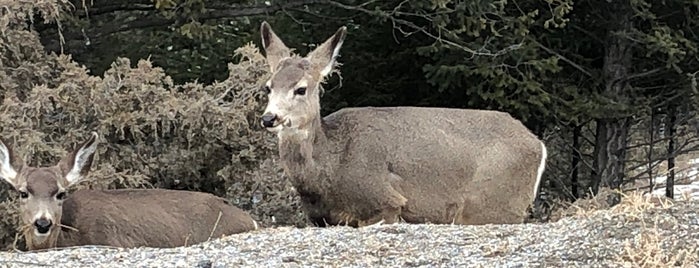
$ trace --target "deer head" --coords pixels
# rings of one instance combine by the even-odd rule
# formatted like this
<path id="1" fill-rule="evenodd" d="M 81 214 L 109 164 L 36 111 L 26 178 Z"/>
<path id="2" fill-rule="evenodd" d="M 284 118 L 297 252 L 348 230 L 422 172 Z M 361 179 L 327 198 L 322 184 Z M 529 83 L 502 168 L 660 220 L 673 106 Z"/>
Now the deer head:
<path id="1" fill-rule="evenodd" d="M 37 244 L 43 244 L 52 234 L 57 234 L 62 215 L 62 204 L 66 197 L 66 189 L 84 179 L 89 171 L 97 145 L 97 133 L 93 132 L 90 138 L 76 150 L 66 156 L 56 165 L 49 167 L 26 167 L 22 161 L 13 155 L 12 150 L 0 139 L 0 177 L 13 186 L 15 190 L 19 192 L 21 218 L 25 235 L 28 243 Z"/>
<path id="2" fill-rule="evenodd" d="M 310 123 L 320 116 L 320 103 L 319 98 L 320 85 L 324 79 L 333 69 L 335 61 L 346 35 L 346 27 L 339 28 L 336 33 L 306 56 L 292 55 L 291 51 L 273 31 L 267 22 L 263 22 L 261 26 L 262 43 L 272 75 L 263 87 L 268 95 L 268 103 L 261 119 L 262 126 L 273 132 L 278 132 L 284 129 L 307 131 Z"/>

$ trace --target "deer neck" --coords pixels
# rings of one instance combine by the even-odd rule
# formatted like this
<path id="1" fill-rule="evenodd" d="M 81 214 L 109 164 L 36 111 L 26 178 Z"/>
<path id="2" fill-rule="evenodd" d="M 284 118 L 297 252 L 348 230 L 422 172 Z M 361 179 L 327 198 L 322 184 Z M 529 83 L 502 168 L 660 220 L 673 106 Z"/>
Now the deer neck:
<path id="1" fill-rule="evenodd" d="M 324 188 L 319 182 L 326 182 L 326 180 L 319 180 L 315 178 L 324 177 L 332 173 L 330 158 L 329 142 L 325 132 L 319 112 L 306 129 L 302 130 L 283 130 L 287 133 L 280 132 L 279 137 L 279 151 L 285 174 L 291 179 L 296 188 L 317 192 Z"/>

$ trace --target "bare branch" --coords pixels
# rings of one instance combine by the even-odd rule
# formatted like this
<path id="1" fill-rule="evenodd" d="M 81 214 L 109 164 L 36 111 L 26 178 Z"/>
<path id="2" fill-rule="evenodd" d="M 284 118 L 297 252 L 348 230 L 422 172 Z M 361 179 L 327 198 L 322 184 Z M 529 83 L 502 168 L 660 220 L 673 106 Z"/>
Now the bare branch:
<path id="1" fill-rule="evenodd" d="M 451 40 L 441 35 L 448 30 L 442 28 L 436 29 L 437 34 L 426 27 L 418 26 L 413 21 L 397 18 L 401 16 L 407 16 L 421 18 L 429 22 L 429 14 L 423 14 L 409 13 L 400 11 L 401 7 L 409 2 L 406 0 L 388 10 L 370 9 L 369 5 L 381 2 L 377 0 L 366 1 L 358 5 L 349 5 L 331 0 L 296 0 L 274 5 L 264 5 L 242 6 L 230 4 L 213 6 L 208 4 L 206 11 L 199 14 L 196 20 L 203 21 L 225 18 L 231 18 L 273 13 L 279 11 L 295 10 L 302 11 L 302 7 L 308 5 L 325 4 L 333 7 L 357 12 L 388 20 L 393 24 L 395 29 L 407 36 L 416 33 L 421 33 L 441 44 L 464 51 L 473 55 L 497 57 L 518 49 L 522 46 L 522 42 L 511 45 L 493 52 L 485 46 L 476 49 L 469 47 L 460 40 Z M 163 28 L 185 20 L 181 17 L 167 17 L 161 16 L 150 0 L 139 0 L 133 1 L 117 0 L 113 1 L 101 0 L 95 0 L 86 11 L 77 11 L 79 17 L 89 16 L 94 17 L 102 15 L 108 16 L 116 12 L 133 12 L 134 16 L 128 16 L 135 19 L 127 21 L 115 21 L 98 27 L 81 29 L 76 27 L 62 34 L 65 40 L 83 40 L 87 43 L 95 44 L 100 42 L 101 37 L 113 34 L 136 29 Z M 56 42 L 56 36 L 43 34 L 42 41 L 47 49 L 57 51 L 64 42 L 60 41 Z M 72 0 L 77 3 L 83 0 Z"/>
<path id="2" fill-rule="evenodd" d="M 666 68 L 662 67 L 657 67 L 659 68 L 652 69 L 644 72 L 632 74 L 627 77 L 626 78 L 627 81 L 633 80 L 639 78 L 640 78 L 651 75 L 656 74 L 664 70 L 666 70 Z"/>
<path id="3" fill-rule="evenodd" d="M 71 31 L 63 33 L 64 39 L 69 40 L 79 40 L 89 38 L 89 42 L 96 43 L 101 37 L 130 30 L 166 27 L 173 24 L 182 19 L 178 17 L 170 18 L 159 16 L 154 8 L 149 14 L 137 16 L 139 18 L 129 21 L 117 21 L 97 27 L 86 29 L 72 29 Z M 227 8 L 211 9 L 204 13 L 197 19 L 204 21 L 225 18 L 230 18 L 250 16 L 276 12 L 284 9 L 313 4 L 321 3 L 324 0 L 298 0 L 276 5 L 266 5 L 244 6 L 231 5 Z M 46 48 L 53 51 L 58 51 L 60 46 L 63 42 L 54 44 L 55 36 L 48 36 L 42 35 L 42 43 L 46 44 Z M 95 9 L 99 12 L 116 11 L 124 11 L 117 8 L 126 6 L 118 4 L 114 4 L 107 7 L 92 8 L 88 11 Z M 134 4 L 130 10 L 140 10 L 149 8 Z"/>
<path id="4" fill-rule="evenodd" d="M 397 18 L 396 16 L 398 12 L 396 9 L 390 12 L 384 11 L 370 10 L 363 7 L 363 5 L 355 6 L 348 5 L 330 0 L 324 1 L 324 2 L 336 7 L 348 10 L 356 11 L 364 13 L 389 20 L 394 24 L 394 28 L 400 31 L 405 35 L 409 35 L 414 33 L 403 32 L 399 27 L 395 27 L 395 25 L 401 26 L 405 26 L 411 29 L 415 32 L 419 32 L 435 40 L 439 43 L 447 45 L 464 51 L 473 55 L 497 57 L 518 49 L 522 46 L 522 42 L 509 46 L 496 52 L 492 52 L 483 47 L 476 50 L 447 39 L 442 38 L 441 34 L 437 35 L 430 32 L 423 27 L 417 25 L 410 21 Z M 440 32 L 445 29 L 439 28 Z M 401 5 L 406 2 L 405 0 Z"/>
<path id="5" fill-rule="evenodd" d="M 569 59 L 557 52 L 545 46 L 534 39 L 533 38 L 529 38 L 529 40 L 545 51 L 554 55 L 558 57 L 562 60 L 589 77 L 594 77 L 591 73 L 591 72 L 585 69 L 585 68 Z"/>
<path id="6" fill-rule="evenodd" d="M 690 141 L 685 141 L 673 152 L 669 156 L 676 157 L 687 153 L 699 151 L 699 145 L 689 146 Z M 667 159 L 669 155 L 661 155 L 653 158 L 653 167 L 657 166 L 661 162 Z M 648 161 L 642 161 L 642 163 L 631 167 L 627 170 L 634 170 L 648 165 Z M 633 177 L 639 177 L 644 175 L 642 172 L 641 175 Z"/>

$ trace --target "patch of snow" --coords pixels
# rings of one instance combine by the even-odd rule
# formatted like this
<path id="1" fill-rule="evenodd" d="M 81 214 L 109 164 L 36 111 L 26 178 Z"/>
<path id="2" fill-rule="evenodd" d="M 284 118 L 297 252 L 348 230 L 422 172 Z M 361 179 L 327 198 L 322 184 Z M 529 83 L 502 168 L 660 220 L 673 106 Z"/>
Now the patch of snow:
<path id="1" fill-rule="evenodd" d="M 687 178 L 690 183 L 684 184 L 674 184 L 674 199 L 681 199 L 684 195 L 690 198 L 699 200 L 699 157 L 686 161 L 691 166 L 687 169 L 676 173 L 676 180 Z M 663 196 L 665 193 L 665 185 L 667 181 L 667 175 L 660 175 L 654 178 L 654 182 L 656 189 L 650 194 L 659 196 Z"/>
<path id="2" fill-rule="evenodd" d="M 667 176 L 663 175 L 661 175 L 656 177 L 655 177 L 653 182 L 657 187 L 660 184 L 665 184 L 667 180 Z"/>
<path id="3" fill-rule="evenodd" d="M 674 195 L 673 199 L 678 200 L 682 199 L 686 196 L 693 200 L 699 200 L 699 184 L 689 184 L 685 185 L 674 185 Z M 665 186 L 654 190 L 650 195 L 660 196 L 664 196 L 666 191 Z"/>

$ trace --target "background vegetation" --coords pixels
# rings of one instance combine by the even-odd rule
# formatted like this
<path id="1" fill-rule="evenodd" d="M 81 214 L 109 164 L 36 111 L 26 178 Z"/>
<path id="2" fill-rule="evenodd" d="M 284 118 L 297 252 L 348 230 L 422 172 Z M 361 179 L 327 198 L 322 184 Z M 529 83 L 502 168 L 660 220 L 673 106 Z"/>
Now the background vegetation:
<path id="1" fill-rule="evenodd" d="M 598 191 L 601 187 L 650 189 L 660 174 L 670 186 L 684 178 L 679 175 L 695 149 L 697 96 L 699 0 L 648 1 L 644 0 L 604 1 L 562 0 L 479 1 L 417 0 L 338 0 L 234 1 L 173 0 L 3 1 L 0 18 L 0 134 L 32 165 L 51 165 L 95 130 L 100 132 L 102 141 L 91 181 L 80 187 L 157 187 L 205 191 L 229 198 L 265 225 L 306 225 L 295 191 L 279 174 L 274 136 L 260 130 L 257 118 L 264 102 L 258 87 L 268 73 L 258 48 L 260 22 L 266 19 L 289 46 L 304 54 L 344 24 L 350 32 L 341 52 L 342 74 L 332 78 L 322 99 L 323 115 L 347 106 L 383 106 L 412 105 L 505 110 L 521 120 L 549 146 L 549 159 L 542 192 L 532 217 L 546 219 L 554 200 L 573 201 Z M 12 217 L 15 194 L 3 183 L 0 195 L 9 217 L 3 217 L 0 236 L 6 246 L 14 239 L 16 217 Z"/>

